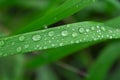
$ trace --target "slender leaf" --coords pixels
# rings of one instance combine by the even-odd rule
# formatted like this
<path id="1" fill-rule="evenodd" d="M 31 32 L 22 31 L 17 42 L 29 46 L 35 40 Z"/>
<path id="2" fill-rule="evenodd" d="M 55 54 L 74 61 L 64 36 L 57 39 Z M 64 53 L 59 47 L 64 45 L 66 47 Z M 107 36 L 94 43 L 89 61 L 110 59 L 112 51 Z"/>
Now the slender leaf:
<path id="1" fill-rule="evenodd" d="M 120 30 L 116 28 L 113 28 L 106 26 L 103 24 L 95 22 L 80 22 L 82 23 L 77 23 L 65 25 L 54 28 L 32 32 L 27 33 L 23 34 L 21 34 L 9 37 L 1 38 L 0 41 L 0 55 L 3 56 L 11 55 L 19 53 L 23 53 L 32 51 L 41 50 L 52 48 L 60 47 L 61 46 L 70 45 L 74 43 L 88 42 L 92 41 L 96 41 L 108 39 L 113 39 L 120 38 Z"/>
<path id="2" fill-rule="evenodd" d="M 33 58 L 27 62 L 27 66 L 31 68 L 34 68 L 38 66 L 39 65 L 40 66 L 48 63 L 53 62 L 62 58 L 64 58 L 64 57 L 69 55 L 77 51 L 87 47 L 95 44 L 99 42 L 90 42 L 88 43 L 83 43 L 71 45 L 57 48 L 55 49 L 51 49 L 47 51 L 46 51 L 42 54 L 38 55 L 38 56 Z M 117 26 L 119 26 L 120 18 L 120 17 L 119 17 L 112 19 L 105 22 L 105 24 L 110 26 L 114 28 L 120 28 L 120 27 Z"/>
<path id="3" fill-rule="evenodd" d="M 55 9 L 54 10 L 50 10 L 50 12 L 47 12 L 43 17 L 39 18 L 36 20 L 28 24 L 27 26 L 23 27 L 22 28 L 17 30 L 18 31 L 14 33 L 16 34 L 23 32 L 22 33 L 24 32 L 37 30 L 43 28 L 45 27 L 43 26 L 47 26 L 63 19 L 66 17 L 67 17 L 77 12 L 87 6 L 96 1 L 94 0 L 66 0 L 64 3 Z"/>
<path id="4" fill-rule="evenodd" d="M 120 54 L 119 49 L 120 51 L 120 42 L 117 42 L 113 43 L 107 46 L 100 54 L 101 54 L 97 60 L 94 64 L 92 68 L 90 69 L 89 76 L 86 80 L 104 80 L 107 73 L 113 64 L 116 59 L 119 58 Z"/>
<path id="5" fill-rule="evenodd" d="M 37 71 L 38 75 L 37 73 L 37 79 L 35 80 L 59 80 L 57 75 L 55 73 L 50 66 L 43 66 L 37 69 Z"/>
<path id="6" fill-rule="evenodd" d="M 69 45 L 65 46 L 53 49 L 50 49 L 44 52 L 44 53 L 37 56 L 28 61 L 27 62 L 26 66 L 29 68 L 35 68 L 42 65 L 47 64 L 51 62 L 54 62 L 60 59 L 65 57 L 66 56 L 70 55 L 75 52 L 82 49 L 92 45 L 98 42 L 88 42 L 90 43 L 87 42 L 85 43 L 84 43 Z"/>

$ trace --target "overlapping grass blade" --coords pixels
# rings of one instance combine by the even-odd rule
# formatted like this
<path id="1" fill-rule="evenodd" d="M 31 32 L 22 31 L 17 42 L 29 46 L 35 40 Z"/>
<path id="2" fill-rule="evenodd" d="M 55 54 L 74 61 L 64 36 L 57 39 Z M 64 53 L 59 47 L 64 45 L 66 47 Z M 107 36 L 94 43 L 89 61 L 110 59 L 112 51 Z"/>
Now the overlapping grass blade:
<path id="1" fill-rule="evenodd" d="M 107 46 L 101 53 L 101 54 L 97 60 L 94 64 L 92 68 L 90 70 L 88 78 L 85 80 L 104 80 L 107 73 L 113 64 L 116 59 L 117 61 L 117 57 L 118 59 L 120 55 L 119 49 L 120 51 L 120 42 L 117 42 L 113 43 Z"/>
<path id="2" fill-rule="evenodd" d="M 113 43 L 107 46 L 106 49 L 102 50 L 104 51 L 100 53 L 103 55 L 101 55 L 93 66 L 90 70 L 89 77 L 87 80 L 95 80 L 93 79 L 97 80 L 95 79 L 100 80 L 104 80 L 105 77 L 108 71 L 112 65 L 114 61 L 118 58 L 120 54 L 119 55 L 120 42 L 115 42 L 117 43 Z M 120 27 L 119 22 L 120 24 L 120 17 L 116 17 L 118 18 L 115 18 L 106 22 L 105 23 L 105 24 L 114 28 L 116 28 L 120 29 L 119 25 Z M 101 65 L 100 63 L 99 65 L 99 62 L 103 62 L 104 59 L 104 62 L 101 68 L 100 64 Z M 98 72 L 99 73 L 96 72 L 97 70 Z M 107 56 L 107 60 L 106 58 Z M 119 52 L 116 52 L 117 51 Z M 97 76 L 94 76 L 95 75 Z"/>
<path id="3" fill-rule="evenodd" d="M 70 55 L 75 52 L 82 49 L 90 46 L 98 42 L 88 42 L 90 43 L 87 42 L 85 43 L 75 44 L 61 47 L 57 48 L 50 49 L 44 52 L 44 53 L 32 58 L 31 60 L 27 61 L 26 67 L 27 66 L 29 68 L 35 68 L 39 66 L 44 65 L 49 63 L 54 62 L 69 55 Z"/>
<path id="4" fill-rule="evenodd" d="M 26 26 L 21 28 L 22 29 L 18 29 L 15 33 L 16 34 L 25 32 L 32 31 L 44 28 L 44 26 L 47 26 L 63 19 L 77 12 L 87 6 L 94 2 L 96 0 L 66 0 L 64 3 L 55 9 L 54 10 L 50 10 L 50 11 L 43 15 L 43 17 L 39 18 L 36 20 L 30 23 Z"/>

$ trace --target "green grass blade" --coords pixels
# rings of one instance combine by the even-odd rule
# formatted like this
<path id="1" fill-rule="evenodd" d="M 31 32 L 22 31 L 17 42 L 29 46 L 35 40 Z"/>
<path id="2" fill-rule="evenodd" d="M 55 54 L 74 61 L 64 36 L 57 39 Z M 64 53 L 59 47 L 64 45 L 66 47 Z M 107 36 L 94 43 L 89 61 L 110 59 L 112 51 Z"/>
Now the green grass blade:
<path id="1" fill-rule="evenodd" d="M 86 80 L 95 80 L 93 79 L 98 80 L 104 80 L 105 76 L 112 65 L 113 63 L 116 59 L 117 58 L 119 57 L 116 57 L 120 54 L 116 53 L 113 53 L 118 50 L 119 52 L 119 50 L 120 49 L 116 48 L 120 46 L 119 41 L 118 44 L 116 43 L 111 44 L 111 45 L 106 48 L 107 49 L 105 53 L 104 51 L 104 54 L 102 51 L 103 54 L 102 53 L 101 57 L 98 57 L 100 58 L 96 61 L 96 65 L 95 63 L 92 68 L 90 70 L 89 74 L 89 78 Z M 119 22 L 120 24 L 120 17 L 116 17 L 118 18 L 115 18 L 105 22 L 105 24 L 114 28 L 116 28 L 120 29 L 119 25 L 120 27 Z M 102 60 L 102 57 L 104 55 L 106 57 L 103 57 L 104 58 L 109 57 L 107 56 L 111 54 L 112 55 L 114 56 L 111 56 L 112 58 L 108 60 L 107 58 L 107 62 L 106 60 L 104 60 L 105 59 Z M 100 67 L 102 66 L 98 66 L 100 65 L 99 62 L 102 61 L 103 61 L 103 60 L 106 61 L 104 62 L 104 66 Z M 111 49 L 114 50 L 112 52 L 110 49 Z M 114 48 L 112 49 L 112 47 L 113 45 Z M 93 68 L 94 66 L 94 70 Z M 108 53 L 109 51 L 109 54 Z M 96 72 L 97 71 L 99 72 Z"/>
<path id="2" fill-rule="evenodd" d="M 120 78 L 120 64 L 118 64 L 114 72 L 112 72 L 112 74 L 108 76 L 108 80 L 119 80 Z"/>
<path id="3" fill-rule="evenodd" d="M 87 6 L 94 2 L 96 0 L 66 0 L 64 3 L 55 9 L 50 11 L 51 12 L 47 12 L 43 17 L 39 18 L 36 20 L 28 24 L 27 26 L 23 27 L 22 28 L 17 30 L 18 31 L 14 33 L 17 34 L 22 32 L 26 32 L 40 29 L 44 28 L 44 26 L 47 26 L 63 19 L 77 12 Z"/>
<path id="4" fill-rule="evenodd" d="M 71 54 L 77 51 L 92 45 L 96 44 L 96 42 L 91 42 L 87 43 L 83 43 L 71 45 L 58 48 L 52 49 L 49 50 L 44 52 L 44 54 L 41 54 L 36 57 L 33 58 L 27 62 L 27 67 L 34 68 L 38 66 L 40 66 L 48 63 L 53 62 L 60 59 L 65 57 L 66 56 Z M 105 25 L 107 25 L 114 28 L 120 28 L 118 26 L 120 22 L 120 17 L 119 17 L 112 19 L 105 22 Z"/>
<path id="5" fill-rule="evenodd" d="M 109 39 L 113 39 L 120 38 L 120 30 L 115 28 L 113 28 L 106 26 L 103 24 L 95 22 L 79 22 L 81 23 L 77 23 L 65 25 L 54 28 L 32 32 L 27 33 L 23 34 L 21 34 L 9 37 L 1 38 L 0 41 L 0 55 L 3 56 L 11 55 L 21 53 L 29 52 L 38 50 L 42 50 L 46 49 L 59 47 L 61 46 L 70 45 L 76 43 L 86 42 L 102 40 Z"/>
<path id="6" fill-rule="evenodd" d="M 101 53 L 101 54 L 97 60 L 94 64 L 92 68 L 90 69 L 89 76 L 86 80 L 104 80 L 107 73 L 113 64 L 116 59 L 119 58 L 120 54 L 119 49 L 120 51 L 120 42 L 117 42 L 113 43 L 107 46 Z"/>
<path id="7" fill-rule="evenodd" d="M 58 76 L 56 74 L 52 69 L 50 66 L 44 65 L 46 66 L 41 66 L 41 67 L 37 69 L 37 79 L 35 80 L 59 80 Z"/>
<path id="8" fill-rule="evenodd" d="M 82 49 L 87 47 L 96 43 L 97 42 L 91 42 L 87 43 L 88 42 L 85 43 L 75 44 L 67 46 L 65 46 L 53 49 L 50 49 L 44 52 L 44 53 L 37 56 L 28 61 L 26 65 L 28 68 L 35 68 L 39 66 L 44 65 L 51 62 L 54 62 L 60 59 L 66 57 L 64 56 L 70 55 L 75 52 Z"/>
<path id="9" fill-rule="evenodd" d="M 114 28 L 119 28 L 120 30 L 120 16 L 118 16 L 118 17 L 105 22 L 105 26 L 106 25 L 110 26 Z"/>

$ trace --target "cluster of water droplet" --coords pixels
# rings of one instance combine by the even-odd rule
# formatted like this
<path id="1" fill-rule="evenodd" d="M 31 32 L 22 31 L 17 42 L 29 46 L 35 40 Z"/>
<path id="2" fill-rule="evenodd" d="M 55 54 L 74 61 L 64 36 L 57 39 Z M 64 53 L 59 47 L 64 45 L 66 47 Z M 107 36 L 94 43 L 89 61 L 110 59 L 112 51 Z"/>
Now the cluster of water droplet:
<path id="1" fill-rule="evenodd" d="M 16 51 L 17 53 L 22 52 L 23 49 L 27 51 L 28 49 L 28 51 L 35 50 L 45 49 L 53 47 L 63 46 L 69 44 L 84 42 L 89 41 L 104 39 L 104 38 L 106 39 L 110 38 L 109 39 L 115 38 L 116 35 L 119 35 L 120 30 L 116 29 L 118 30 L 112 30 L 107 27 L 104 27 L 100 25 L 94 26 L 88 27 L 90 26 L 84 27 L 83 27 L 80 25 L 76 27 L 76 26 L 67 25 L 67 26 L 62 27 L 58 27 L 54 29 L 44 30 L 46 31 L 35 32 L 34 34 L 30 33 L 32 34 L 27 35 L 27 34 L 25 35 L 17 36 L 19 41 L 20 41 L 20 45 L 18 45 L 16 49 L 14 46 L 18 44 L 14 42 L 10 42 L 8 46 L 13 49 L 13 48 L 17 50 Z M 2 50 L 2 48 L 5 44 L 4 40 L 1 40 L 0 43 L 0 47 Z M 30 39 L 26 39 L 29 37 L 27 36 L 31 35 L 32 36 L 28 38 Z M 17 39 L 15 38 L 14 38 L 12 39 Z M 5 46 L 4 49 L 5 51 Z M 27 37 L 25 37 L 26 35 Z M 17 40 L 16 42 L 18 42 Z"/>

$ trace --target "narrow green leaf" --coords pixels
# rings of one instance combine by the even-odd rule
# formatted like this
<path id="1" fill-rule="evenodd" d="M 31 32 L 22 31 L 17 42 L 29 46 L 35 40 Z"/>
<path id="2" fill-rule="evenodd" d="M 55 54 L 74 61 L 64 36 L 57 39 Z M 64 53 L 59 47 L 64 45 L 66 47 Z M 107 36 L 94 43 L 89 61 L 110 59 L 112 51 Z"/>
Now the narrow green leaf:
<path id="1" fill-rule="evenodd" d="M 113 73 L 108 76 L 108 80 L 119 80 L 120 78 L 120 64 L 118 64 L 114 72 L 111 72 Z M 119 43 L 120 43 L 120 42 L 119 41 Z"/>
<path id="2" fill-rule="evenodd" d="M 50 66 L 46 65 L 45 66 L 41 66 L 41 67 L 37 69 L 37 76 L 36 80 L 59 80 L 57 76 Z"/>
<path id="3" fill-rule="evenodd" d="M 106 77 L 105 76 L 113 63 L 111 63 L 115 61 L 113 60 L 116 60 L 117 57 L 116 56 L 120 55 L 114 51 L 120 50 L 118 49 L 119 47 L 118 48 L 119 44 L 115 43 L 112 44 L 109 45 L 111 46 L 106 47 L 106 52 L 104 52 L 105 50 L 101 52 L 102 54 L 98 59 L 96 62 L 97 63 L 92 66 L 96 69 L 91 68 L 90 70 L 89 77 L 87 80 L 95 80 L 93 79 L 98 80 L 102 80 Z M 120 29 L 119 25 L 120 27 L 119 22 L 120 24 L 120 17 L 116 17 L 118 18 L 115 18 L 105 22 L 105 24 L 112 27 L 112 28 L 116 28 Z M 105 63 L 104 61 L 104 67 L 102 64 L 102 68 L 99 63 L 101 60 L 101 63 L 104 59 Z M 107 61 L 106 56 L 108 58 L 109 55 L 114 55 L 110 57 L 112 58 L 108 60 Z M 114 50 L 112 51 L 112 53 L 110 49 Z M 102 56 L 103 56 L 103 60 L 102 60 Z M 115 47 L 112 47 L 113 46 Z M 99 78 L 101 79 L 98 79 Z"/>
<path id="4" fill-rule="evenodd" d="M 35 68 L 36 67 L 39 65 L 40 66 L 48 63 L 53 62 L 60 59 L 65 57 L 66 56 L 71 54 L 77 51 L 92 45 L 96 44 L 96 42 L 91 42 L 87 43 L 83 43 L 77 44 L 66 46 L 61 47 L 53 49 L 51 49 L 47 51 L 44 52 L 44 54 L 41 54 L 36 57 L 33 58 L 27 62 L 27 66 L 31 68 Z M 112 19 L 105 22 L 105 25 L 107 25 L 111 27 L 116 28 L 120 28 L 119 26 L 120 18 L 120 17 L 118 17 L 113 19 Z"/>
<path id="5" fill-rule="evenodd" d="M 92 68 L 90 69 L 88 78 L 85 80 L 104 80 L 107 73 L 113 64 L 116 59 L 119 58 L 120 54 L 119 49 L 120 51 L 120 42 L 115 42 L 111 44 L 106 47 L 100 54 L 101 54 L 97 60 L 94 64 Z"/>
<path id="6" fill-rule="evenodd" d="M 23 27 L 22 28 L 17 30 L 18 31 L 14 33 L 16 34 L 20 33 L 23 32 L 21 33 L 25 32 L 32 31 L 44 28 L 44 26 L 47 26 L 52 24 L 65 18 L 77 12 L 87 6 L 96 1 L 94 0 L 66 0 L 64 3 L 55 9 L 53 10 L 51 10 L 45 14 L 44 15 L 43 17 L 39 18 L 36 20 L 28 24 L 27 26 Z"/>
<path id="7" fill-rule="evenodd" d="M 90 42 L 88 43 L 87 41 L 86 43 L 82 43 L 78 44 L 69 45 L 57 48 L 51 49 L 48 50 L 44 52 L 44 53 L 37 56 L 28 61 L 26 65 L 28 68 L 35 68 L 42 65 L 52 62 L 54 62 L 60 59 L 66 57 L 64 56 L 70 55 L 75 52 L 82 49 L 92 45 L 98 42 Z"/>
<path id="8" fill-rule="evenodd" d="M 1 38 L 0 41 L 0 55 L 3 56 L 11 55 L 19 53 L 23 53 L 32 51 L 41 50 L 52 48 L 60 47 L 61 46 L 70 45 L 76 43 L 86 42 L 102 40 L 109 39 L 113 39 L 120 38 L 120 30 L 116 28 L 113 28 L 106 26 L 103 24 L 95 22 L 79 22 L 81 23 L 77 23 L 65 25 L 54 28 L 32 32 L 27 33 L 23 34 L 21 34 L 9 37 Z"/>

